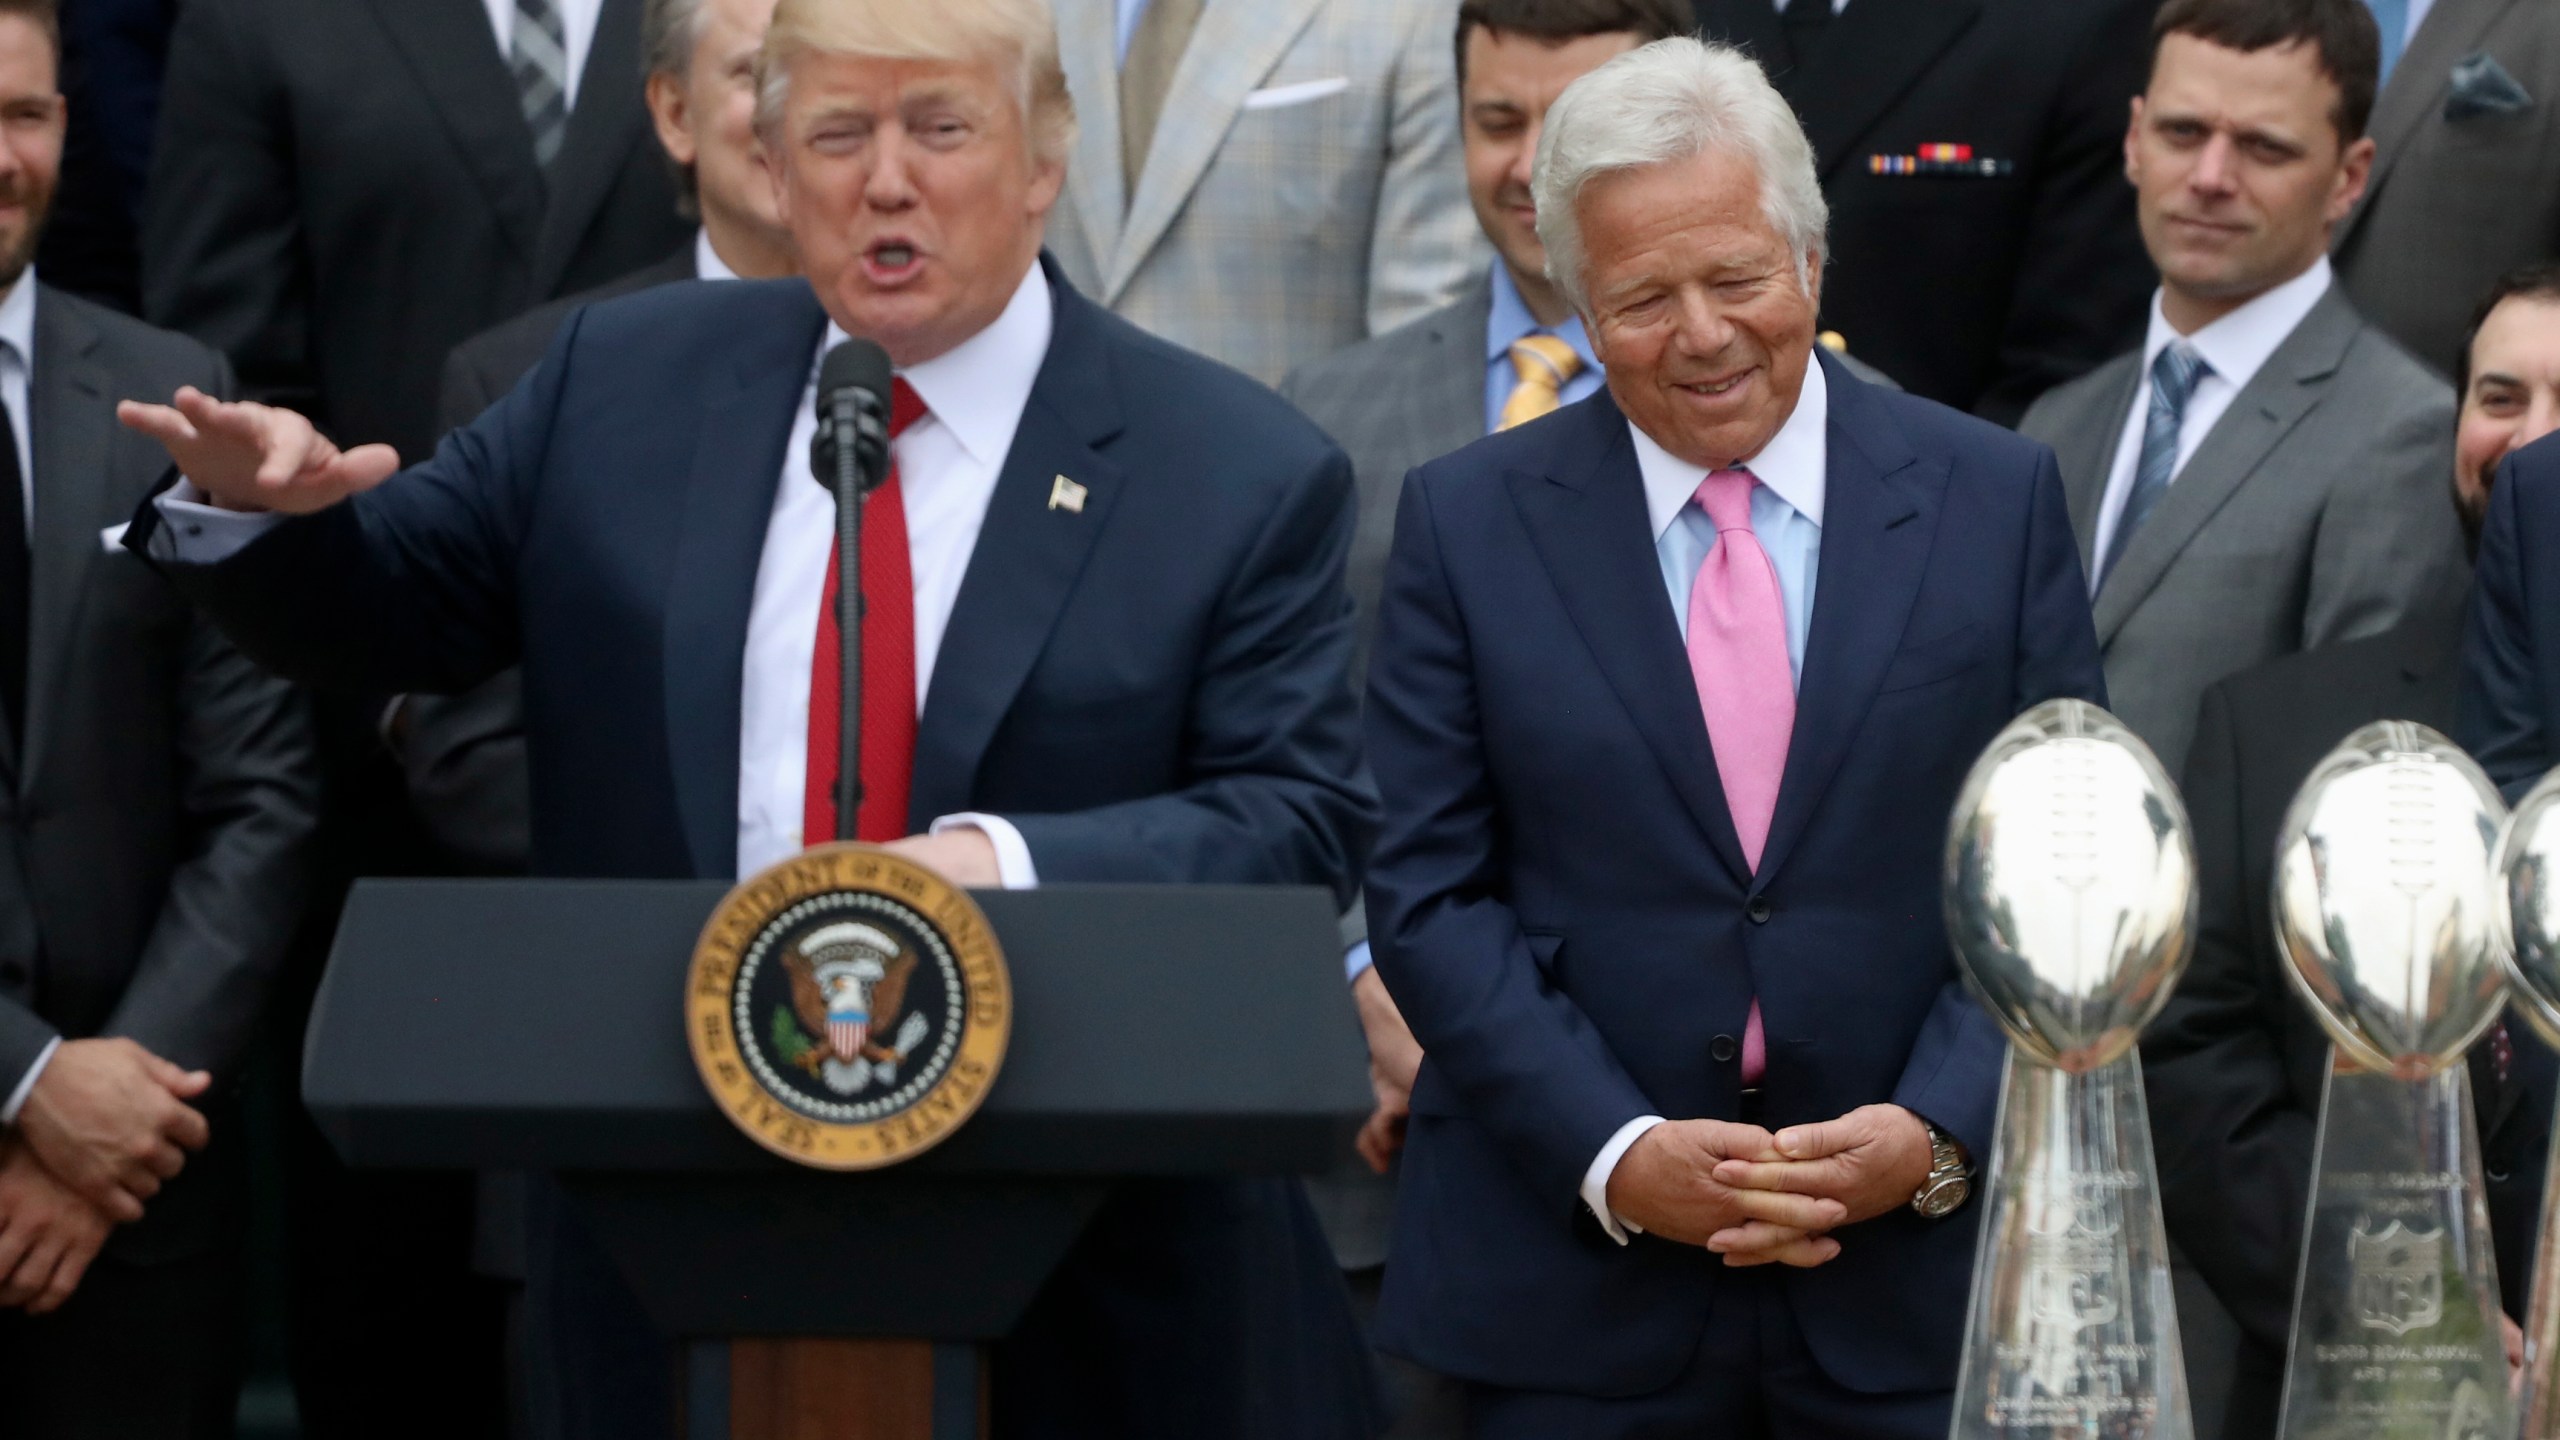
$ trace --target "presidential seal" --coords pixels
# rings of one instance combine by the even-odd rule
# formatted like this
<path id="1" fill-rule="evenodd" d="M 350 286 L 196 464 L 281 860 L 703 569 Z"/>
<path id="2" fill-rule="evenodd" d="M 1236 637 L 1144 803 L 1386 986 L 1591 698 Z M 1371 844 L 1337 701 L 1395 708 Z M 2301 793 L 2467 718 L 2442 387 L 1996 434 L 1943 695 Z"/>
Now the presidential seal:
<path id="1" fill-rule="evenodd" d="M 813 848 L 741 882 L 715 910 L 697 943 L 687 982 L 686 1029 L 697 1070 L 724 1113 L 759 1144 L 807 1166 L 837 1170 L 868 1170 L 911 1158 L 946 1139 L 975 1112 L 994 1082 L 1006 1050 L 1011 1022 L 1010 979 L 990 926 L 969 895 L 922 866 L 870 845 L 836 843 Z"/>

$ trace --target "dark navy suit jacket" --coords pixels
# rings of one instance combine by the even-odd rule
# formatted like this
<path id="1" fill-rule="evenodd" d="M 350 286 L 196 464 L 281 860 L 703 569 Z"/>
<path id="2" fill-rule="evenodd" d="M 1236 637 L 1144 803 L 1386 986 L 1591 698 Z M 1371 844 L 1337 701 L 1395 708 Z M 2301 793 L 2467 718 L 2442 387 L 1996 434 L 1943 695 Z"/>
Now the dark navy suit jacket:
<path id="1" fill-rule="evenodd" d="M 1504 1386 L 1602 1395 L 1643 1393 L 1671 1383 L 1691 1360 L 1717 1292 L 1717 1257 L 1647 1235 L 1613 1245 L 1578 1200 L 1583 1173 L 1616 1130 L 1637 1116 L 1736 1118 L 1744 1017 L 1756 994 L 1769 1038 L 1764 1100 L 1771 1126 L 1828 1119 L 1870 1102 L 1903 1103 L 1988 1158 L 2005 1041 L 1960 985 L 1940 918 L 1939 879 L 1947 822 L 1963 775 L 1993 735 L 2022 709 L 2056 695 L 2104 701 L 2098 649 L 2054 459 L 2044 447 L 1943 407 L 1862 384 L 1826 358 L 1831 410 L 1819 580 L 1787 766 L 1759 874 L 1744 866 L 1653 543 L 1629 427 L 1608 392 L 1419 468 L 1405 484 L 1366 696 L 1371 765 L 1387 808 L 1367 891 L 1379 969 L 1424 1047 L 1380 1327 L 1387 1347 L 1449 1374 Z M 1782 1281 L 1816 1359 L 1839 1384 L 1871 1393 L 1952 1387 L 1978 1226 L 1971 1206 L 1939 1223 L 1901 1209 L 1842 1232 L 1840 1258 Z"/>
<path id="2" fill-rule="evenodd" d="M 2560 568 L 2560 442 L 2554 435 L 2520 449 L 2499 467 L 2475 562 L 2475 580 L 2463 650 L 2464 669 L 2458 712 L 2458 738 L 2513 804 L 2560 759 Z"/>
<path id="3" fill-rule="evenodd" d="M 1351 525 L 1349 465 L 1317 430 L 1262 387 L 1135 330 L 1054 280 L 1054 338 L 999 479 L 936 663 L 915 746 L 911 828 L 962 810 L 1001 813 L 1021 829 L 1043 881 L 1308 883 L 1348 890 L 1374 820 L 1346 677 L 1352 630 L 1341 578 Z M 806 282 L 670 286 L 591 307 L 566 323 L 534 374 L 425 462 L 347 504 L 281 526 L 220 566 L 176 571 L 252 655 L 293 678 L 367 690 L 453 692 L 523 662 L 533 791 L 533 873 L 556 876 L 734 876 L 744 638 L 757 568 L 788 437 L 826 321 Z M 1081 513 L 1049 506 L 1055 476 L 1087 488 Z M 157 513 L 146 509 L 129 543 L 142 545 Z"/>

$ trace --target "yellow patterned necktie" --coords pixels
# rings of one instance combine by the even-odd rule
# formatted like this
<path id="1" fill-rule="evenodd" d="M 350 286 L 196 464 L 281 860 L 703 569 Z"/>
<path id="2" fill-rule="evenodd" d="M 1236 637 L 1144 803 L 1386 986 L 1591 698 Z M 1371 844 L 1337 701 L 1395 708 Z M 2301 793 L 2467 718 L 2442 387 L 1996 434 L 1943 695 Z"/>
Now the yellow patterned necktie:
<path id="1" fill-rule="evenodd" d="M 1566 341 L 1551 335 L 1531 334 L 1511 344 L 1508 354 L 1518 378 L 1514 388 L 1504 404 L 1497 429 L 1504 431 L 1557 410 L 1562 402 L 1562 390 L 1582 370 L 1582 358 Z"/>

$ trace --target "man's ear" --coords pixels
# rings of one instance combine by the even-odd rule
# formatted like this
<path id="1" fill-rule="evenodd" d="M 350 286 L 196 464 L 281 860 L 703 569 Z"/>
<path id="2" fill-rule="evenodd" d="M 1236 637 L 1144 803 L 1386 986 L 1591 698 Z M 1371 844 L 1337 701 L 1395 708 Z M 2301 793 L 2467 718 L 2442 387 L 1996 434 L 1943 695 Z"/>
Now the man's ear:
<path id="1" fill-rule="evenodd" d="M 696 161 L 697 147 L 689 127 L 689 105 L 682 78 L 670 72 L 655 71 L 646 78 L 644 96 L 658 141 L 673 162 L 680 167 L 691 167 Z"/>

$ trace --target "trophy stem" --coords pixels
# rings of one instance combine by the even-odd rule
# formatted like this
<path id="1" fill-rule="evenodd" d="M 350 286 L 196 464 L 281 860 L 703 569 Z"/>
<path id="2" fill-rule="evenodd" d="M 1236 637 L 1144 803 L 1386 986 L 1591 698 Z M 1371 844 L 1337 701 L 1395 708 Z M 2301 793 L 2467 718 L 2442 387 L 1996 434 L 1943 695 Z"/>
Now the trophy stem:
<path id="1" fill-rule="evenodd" d="M 2013 1052 L 2007 1066 L 1957 1390 L 1952 1440 L 2190 1440 L 2191 1427 L 2139 1061 L 2133 1052 L 2087 1075 L 2071 1075 Z"/>
<path id="2" fill-rule="evenodd" d="M 2413 1440 L 2512 1434 L 2514 1421 L 2500 1331 L 2498 1293 L 2466 1067 L 2455 1063 L 2427 1081 L 2406 1082 L 2381 1074 L 2334 1067 L 2326 1083 L 2279 1433 L 2286 1440 Z"/>
<path id="3" fill-rule="evenodd" d="M 2555 1235 L 2560 1235 L 2560 1188 L 2550 1184 L 2548 1163 L 2533 1253 L 2535 1257 L 2525 1331 L 2525 1356 L 2519 1406 L 2522 1440 L 2560 1440 L 2560 1370 L 2554 1367 L 2560 1360 L 2560 1255 L 2555 1255 Z M 2560 1134 L 2554 1134 L 2554 1157 L 2560 1157 Z"/>

